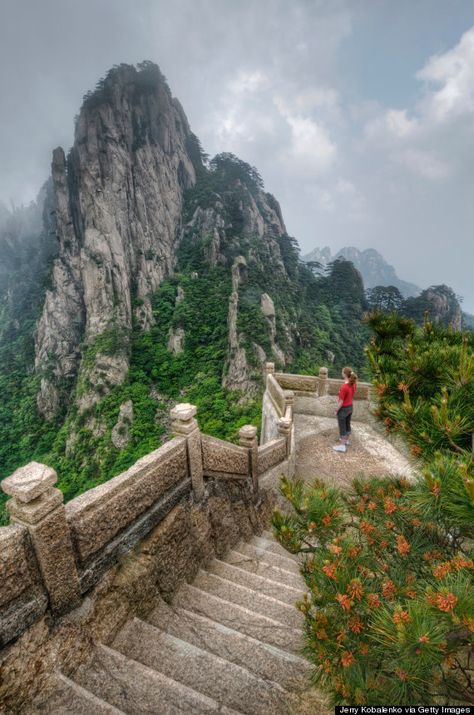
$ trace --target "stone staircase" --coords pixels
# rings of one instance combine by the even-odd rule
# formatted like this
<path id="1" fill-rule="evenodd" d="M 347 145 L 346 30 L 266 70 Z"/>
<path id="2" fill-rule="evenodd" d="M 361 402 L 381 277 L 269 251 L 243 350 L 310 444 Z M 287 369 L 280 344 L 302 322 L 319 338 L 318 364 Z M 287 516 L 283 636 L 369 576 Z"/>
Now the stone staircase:
<path id="1" fill-rule="evenodd" d="M 72 680 L 59 673 L 54 692 L 31 712 L 61 715 L 161 715 L 219 713 L 223 715 L 315 715 L 329 711 L 320 693 L 309 687 L 309 663 L 301 657 L 302 635 L 302 615 L 294 605 L 304 592 L 304 583 L 299 571 L 297 560 L 281 548 L 268 532 L 234 548 L 224 561 L 215 559 L 206 570 L 200 571 L 193 583 L 182 586 L 169 606 L 163 601 L 144 621 L 137 618 L 128 621 L 110 646 L 96 644 L 91 661 L 76 671 Z"/>

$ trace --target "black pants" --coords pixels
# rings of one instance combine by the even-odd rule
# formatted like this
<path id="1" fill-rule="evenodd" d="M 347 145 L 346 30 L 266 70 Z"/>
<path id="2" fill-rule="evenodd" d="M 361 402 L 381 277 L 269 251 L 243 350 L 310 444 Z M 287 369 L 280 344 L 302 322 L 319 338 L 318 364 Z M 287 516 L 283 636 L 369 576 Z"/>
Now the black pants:
<path id="1" fill-rule="evenodd" d="M 338 410 L 337 415 L 339 430 L 340 437 L 343 438 L 347 437 L 351 431 L 351 417 L 353 410 L 353 406 L 351 405 L 346 407 L 342 407 Z"/>

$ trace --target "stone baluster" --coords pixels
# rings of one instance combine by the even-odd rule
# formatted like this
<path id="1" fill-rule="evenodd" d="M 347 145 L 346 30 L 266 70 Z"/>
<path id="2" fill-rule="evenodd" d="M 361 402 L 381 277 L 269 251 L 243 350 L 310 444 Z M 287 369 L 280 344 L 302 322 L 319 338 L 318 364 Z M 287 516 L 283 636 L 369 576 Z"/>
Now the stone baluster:
<path id="1" fill-rule="evenodd" d="M 196 406 L 186 403 L 182 403 L 177 405 L 171 410 L 170 414 L 172 421 L 171 425 L 172 431 L 175 436 L 186 438 L 189 469 L 194 493 L 196 500 L 200 502 L 204 493 L 203 464 L 202 456 L 201 435 L 197 421 L 195 417 L 197 410 Z"/>
<path id="2" fill-rule="evenodd" d="M 249 460 L 250 474 L 252 481 L 254 495 L 257 495 L 258 491 L 258 451 L 257 428 L 251 425 L 246 425 L 239 429 L 239 444 L 249 450 Z"/>
<path id="3" fill-rule="evenodd" d="M 57 480 L 56 472 L 51 467 L 31 461 L 28 465 L 16 470 L 13 474 L 2 481 L 1 486 L 4 492 L 12 498 L 7 503 L 11 523 L 17 523 L 27 528 L 30 536 L 45 587 L 49 597 L 50 608 L 55 615 L 63 614 L 79 605 L 81 599 L 80 586 L 62 491 L 53 486 Z"/>
<path id="4" fill-rule="evenodd" d="M 325 367 L 321 367 L 319 371 L 318 392 L 318 396 L 324 396 L 328 394 L 328 385 L 329 387 L 328 378 L 328 369 Z"/>
<path id="5" fill-rule="evenodd" d="M 284 416 L 279 418 L 277 427 L 279 436 L 286 438 L 286 450 L 287 456 L 291 453 L 291 439 L 292 419 L 288 417 Z"/>

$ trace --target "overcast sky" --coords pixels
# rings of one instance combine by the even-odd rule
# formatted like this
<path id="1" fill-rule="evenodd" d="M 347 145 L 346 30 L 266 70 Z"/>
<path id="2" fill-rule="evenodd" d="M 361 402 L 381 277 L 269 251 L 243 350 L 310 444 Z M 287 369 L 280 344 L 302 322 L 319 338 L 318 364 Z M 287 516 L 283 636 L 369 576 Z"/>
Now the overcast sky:
<path id="1" fill-rule="evenodd" d="M 73 120 L 83 96 L 113 64 L 151 59 L 159 64 L 208 154 L 230 150 L 258 168 L 268 189 L 280 200 L 288 231 L 299 240 L 303 253 L 328 244 L 333 251 L 348 245 L 377 248 L 404 279 L 424 287 L 445 282 L 464 298 L 464 308 L 474 313 L 474 0 L 137 0 L 0 0 L 0 200 L 20 204 L 33 198 L 49 172 L 51 149 L 60 144 L 66 149 L 72 144 Z"/>

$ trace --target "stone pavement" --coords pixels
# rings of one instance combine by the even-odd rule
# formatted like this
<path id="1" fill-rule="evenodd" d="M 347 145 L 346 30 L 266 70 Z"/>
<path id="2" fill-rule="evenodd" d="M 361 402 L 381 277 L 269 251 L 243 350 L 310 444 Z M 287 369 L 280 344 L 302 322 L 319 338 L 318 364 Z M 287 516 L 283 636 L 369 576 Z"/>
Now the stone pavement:
<path id="1" fill-rule="evenodd" d="M 408 458 L 399 451 L 381 435 L 365 422 L 353 422 L 352 443 L 345 453 L 337 453 L 331 448 L 338 442 L 338 431 L 336 418 L 295 414 L 296 456 L 296 477 L 309 482 L 318 477 L 332 486 L 349 486 L 352 479 L 361 474 L 383 476 L 390 474 L 395 474 L 410 478 L 415 477 L 415 471 Z"/>

